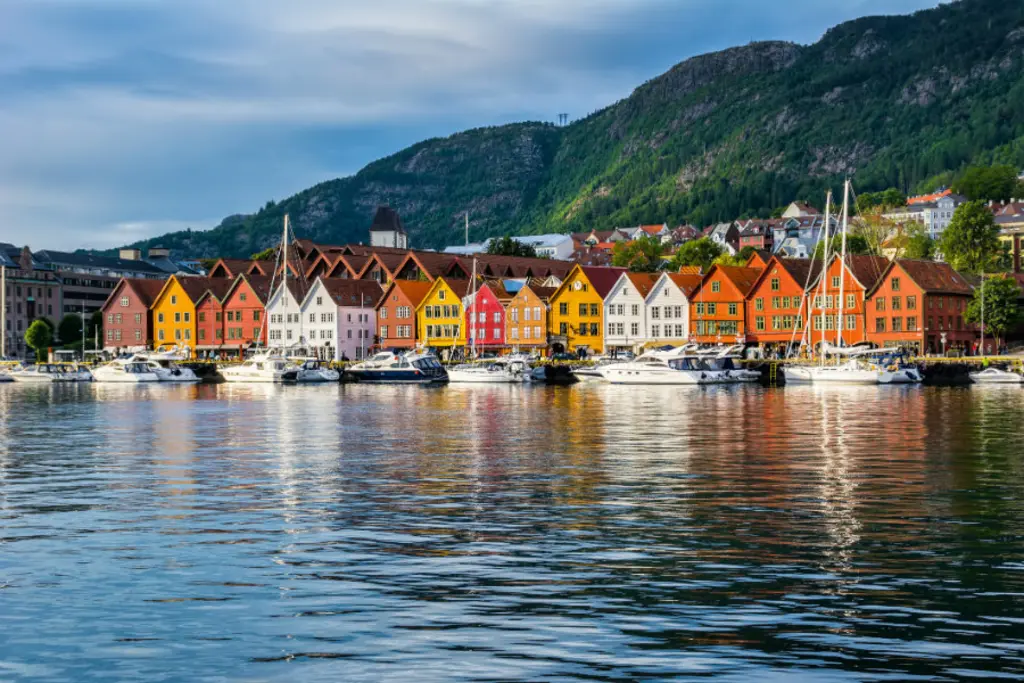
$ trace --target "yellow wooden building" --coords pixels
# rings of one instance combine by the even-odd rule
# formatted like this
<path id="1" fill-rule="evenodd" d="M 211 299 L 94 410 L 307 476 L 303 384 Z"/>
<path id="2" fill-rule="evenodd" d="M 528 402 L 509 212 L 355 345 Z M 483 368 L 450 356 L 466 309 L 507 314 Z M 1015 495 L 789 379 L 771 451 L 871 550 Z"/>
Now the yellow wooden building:
<path id="1" fill-rule="evenodd" d="M 466 346 L 465 312 L 463 301 L 469 290 L 469 280 L 451 279 L 439 277 L 434 280 L 431 287 L 416 309 L 416 319 L 419 343 L 429 348 L 460 348 Z"/>
<path id="2" fill-rule="evenodd" d="M 209 290 L 220 298 L 233 281 L 228 278 L 218 278 L 194 277 L 171 275 L 151 307 L 151 316 L 153 327 L 153 342 L 155 346 L 170 344 L 183 347 L 188 346 L 194 356 L 197 336 L 196 302 Z"/>
<path id="3" fill-rule="evenodd" d="M 605 349 L 603 316 L 604 300 L 626 268 L 592 267 L 576 265 L 551 297 L 550 301 L 549 326 L 549 339 L 555 351 L 562 350 L 575 353 L 582 349 L 592 353 L 603 353 Z"/>

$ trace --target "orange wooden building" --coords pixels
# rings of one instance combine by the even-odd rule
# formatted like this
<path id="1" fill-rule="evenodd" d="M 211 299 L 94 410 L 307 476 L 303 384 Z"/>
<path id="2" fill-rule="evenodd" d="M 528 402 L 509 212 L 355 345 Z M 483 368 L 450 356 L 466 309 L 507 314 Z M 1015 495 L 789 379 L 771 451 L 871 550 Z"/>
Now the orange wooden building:
<path id="1" fill-rule="evenodd" d="M 763 269 L 715 264 L 709 270 L 691 296 L 690 325 L 690 339 L 699 343 L 711 344 L 718 343 L 745 343 L 747 331 L 746 318 L 746 298 Z"/>
<path id="2" fill-rule="evenodd" d="M 865 296 L 879 281 L 889 265 L 888 259 L 879 256 L 847 255 L 845 268 L 838 255 L 832 258 L 824 274 L 824 280 L 819 276 L 808 291 L 808 314 L 811 318 L 811 332 L 809 342 L 817 346 L 824 336 L 829 343 L 838 344 L 840 339 L 844 345 L 848 345 L 868 341 L 865 320 Z M 841 290 L 843 301 L 839 302 Z"/>
<path id="3" fill-rule="evenodd" d="M 767 261 L 764 269 L 746 297 L 747 342 L 760 344 L 788 344 L 792 342 L 799 344 L 803 335 L 806 305 L 803 296 L 809 281 L 813 281 L 812 264 L 810 259 L 772 257 Z M 820 270 L 821 261 L 814 264 Z"/>

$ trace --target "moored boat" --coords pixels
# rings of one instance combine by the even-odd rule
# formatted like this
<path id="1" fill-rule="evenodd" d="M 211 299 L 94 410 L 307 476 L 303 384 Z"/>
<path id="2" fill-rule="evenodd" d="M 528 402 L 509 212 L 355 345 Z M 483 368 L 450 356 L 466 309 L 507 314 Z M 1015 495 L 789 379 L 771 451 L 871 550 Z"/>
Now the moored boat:
<path id="1" fill-rule="evenodd" d="M 159 376 L 151 370 L 147 363 L 133 359 L 118 359 L 94 369 L 93 376 L 96 381 L 102 383 L 144 383 L 161 381 Z"/>
<path id="2" fill-rule="evenodd" d="M 613 384 L 640 385 L 647 384 L 670 385 L 695 385 L 715 383 L 716 379 L 700 366 L 700 359 L 686 354 L 683 348 L 650 351 L 631 361 L 603 366 L 597 369 L 607 381 Z"/>
<path id="3" fill-rule="evenodd" d="M 422 384 L 441 383 L 449 381 L 448 374 L 438 360 L 431 354 L 412 351 L 404 353 L 384 352 L 378 353 L 366 360 L 349 367 L 346 372 L 354 379 L 360 382 L 375 383 L 403 383 Z"/>
<path id="4" fill-rule="evenodd" d="M 336 370 L 331 368 L 324 362 L 314 358 L 305 358 L 298 364 L 296 380 L 300 383 L 313 383 L 336 382 L 340 381 L 340 373 Z"/>
<path id="5" fill-rule="evenodd" d="M 453 383 L 520 383 L 529 381 L 532 370 L 526 362 L 520 359 L 499 358 L 489 361 L 480 363 L 463 365 L 447 370 L 449 381 Z"/>
<path id="6" fill-rule="evenodd" d="M 10 371 L 9 375 L 13 381 L 21 383 L 42 383 L 65 382 L 78 381 L 75 377 L 69 376 L 62 365 L 50 363 L 42 363 L 34 365 L 18 367 Z"/>
<path id="7" fill-rule="evenodd" d="M 226 382 L 233 383 L 269 383 L 292 382 L 297 381 L 298 375 L 298 368 L 281 356 L 264 352 L 255 355 L 236 365 L 224 365 L 218 366 L 218 370 Z"/>
<path id="8" fill-rule="evenodd" d="M 1024 384 L 1024 375 L 1008 370 L 992 367 L 980 371 L 968 373 L 972 383 L 983 384 Z"/>

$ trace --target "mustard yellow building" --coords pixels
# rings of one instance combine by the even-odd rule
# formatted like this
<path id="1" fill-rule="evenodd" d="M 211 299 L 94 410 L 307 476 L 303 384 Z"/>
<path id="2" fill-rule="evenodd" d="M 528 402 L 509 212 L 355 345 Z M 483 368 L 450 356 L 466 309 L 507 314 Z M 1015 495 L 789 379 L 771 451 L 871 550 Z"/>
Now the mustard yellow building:
<path id="1" fill-rule="evenodd" d="M 188 346 L 193 355 L 197 337 L 196 303 L 208 290 L 220 299 L 233 281 L 229 278 L 219 278 L 191 277 L 172 275 L 167 281 L 151 307 L 151 316 L 153 323 L 153 342 L 156 347 L 164 344 L 177 345 L 183 347 Z"/>
<path id="2" fill-rule="evenodd" d="M 555 351 L 577 352 L 582 349 L 595 353 L 603 353 L 605 349 L 603 316 L 604 300 L 626 268 L 592 267 L 576 265 L 551 297 L 549 317 L 549 338 Z"/>
<path id="3" fill-rule="evenodd" d="M 466 347 L 466 324 L 463 300 L 469 290 L 470 281 L 437 277 L 415 311 L 419 342 L 429 348 L 447 348 Z"/>

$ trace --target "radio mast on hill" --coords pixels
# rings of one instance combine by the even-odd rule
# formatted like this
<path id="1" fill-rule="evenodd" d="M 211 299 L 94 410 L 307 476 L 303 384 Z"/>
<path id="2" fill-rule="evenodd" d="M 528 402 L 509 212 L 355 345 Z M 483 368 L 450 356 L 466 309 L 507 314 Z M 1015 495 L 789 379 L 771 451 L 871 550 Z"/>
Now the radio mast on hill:
<path id="1" fill-rule="evenodd" d="M 557 115 L 558 119 L 558 125 L 563 126 L 567 125 L 568 121 L 568 113 L 560 113 Z"/>

